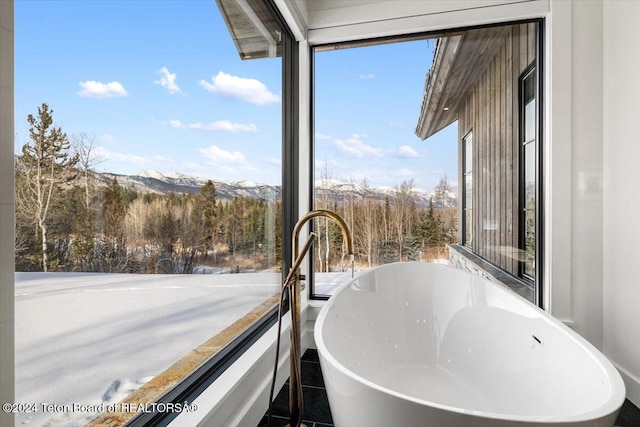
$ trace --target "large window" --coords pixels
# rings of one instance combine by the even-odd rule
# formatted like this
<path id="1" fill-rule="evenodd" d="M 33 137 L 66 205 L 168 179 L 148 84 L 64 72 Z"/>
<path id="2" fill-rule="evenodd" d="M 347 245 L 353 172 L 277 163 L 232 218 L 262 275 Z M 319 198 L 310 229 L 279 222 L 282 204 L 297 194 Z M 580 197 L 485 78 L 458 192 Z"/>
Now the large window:
<path id="1" fill-rule="evenodd" d="M 355 273 L 386 263 L 401 261 L 445 261 L 448 257 L 447 244 L 455 242 L 458 227 L 456 194 L 458 183 L 457 126 L 454 122 L 432 139 L 432 144 L 424 144 L 415 134 L 415 124 L 420 108 L 425 75 L 436 45 L 435 40 L 422 36 L 409 39 L 387 40 L 383 43 L 355 43 L 349 46 L 321 46 L 314 50 L 314 208 L 335 210 L 344 218 L 353 230 L 355 250 Z M 351 268 L 339 230 L 332 222 L 322 219 L 313 225 L 319 236 L 314 253 L 314 290 L 317 296 L 331 294 L 340 282 L 351 276 Z"/>
<path id="2" fill-rule="evenodd" d="M 161 397 L 188 396 L 190 383 L 200 387 L 210 378 L 230 360 L 275 309 L 285 266 L 281 255 L 289 250 L 291 213 L 284 214 L 284 206 L 293 206 L 291 138 L 291 63 L 292 43 L 285 29 L 264 2 L 221 2 L 181 1 L 159 2 L 15 2 L 16 252 L 16 402 L 50 403 L 52 410 L 17 414 L 16 422 L 56 426 L 81 425 L 101 416 L 95 425 L 118 425 L 131 418 L 178 415 L 125 410 Z M 185 377 L 194 371 L 200 378 Z"/>
<path id="3" fill-rule="evenodd" d="M 540 287 L 539 216 L 540 207 L 538 119 L 540 107 L 535 95 L 539 84 L 537 61 L 540 32 L 538 21 L 482 28 L 465 29 L 393 39 L 372 40 L 316 47 L 314 54 L 314 139 L 315 207 L 335 210 L 342 214 L 355 231 L 356 271 L 395 261 L 449 262 L 475 271 L 481 269 L 533 302 Z M 330 294 L 349 271 L 339 232 L 329 224 L 319 224 L 315 227 L 321 231 L 315 254 L 315 293 Z"/>

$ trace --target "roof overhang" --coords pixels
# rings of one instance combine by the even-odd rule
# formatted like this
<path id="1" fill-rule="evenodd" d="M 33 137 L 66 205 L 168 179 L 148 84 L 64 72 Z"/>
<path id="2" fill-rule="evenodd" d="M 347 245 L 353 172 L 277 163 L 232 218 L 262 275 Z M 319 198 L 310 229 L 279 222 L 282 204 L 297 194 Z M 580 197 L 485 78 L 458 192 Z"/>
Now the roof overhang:
<path id="1" fill-rule="evenodd" d="M 509 26 L 505 27 L 493 27 L 471 30 L 438 38 L 431 68 L 427 74 L 421 108 L 415 134 L 423 140 L 428 138 L 457 120 L 459 107 L 491 61 L 505 38 L 509 33 Z"/>
<path id="2" fill-rule="evenodd" d="M 242 60 L 272 57 L 282 56 L 281 33 L 280 27 L 262 0 L 216 0 L 217 4 L 240 56 Z"/>

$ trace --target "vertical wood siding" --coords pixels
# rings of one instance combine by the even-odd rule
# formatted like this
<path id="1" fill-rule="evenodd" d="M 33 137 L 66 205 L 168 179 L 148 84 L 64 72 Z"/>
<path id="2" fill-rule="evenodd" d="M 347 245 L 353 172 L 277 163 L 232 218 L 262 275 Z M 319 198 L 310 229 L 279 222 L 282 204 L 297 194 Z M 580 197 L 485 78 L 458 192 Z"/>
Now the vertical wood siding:
<path id="1" fill-rule="evenodd" d="M 518 275 L 518 254 L 519 180 L 520 168 L 519 155 L 520 151 L 519 130 L 519 76 L 535 59 L 536 37 L 536 24 L 523 24 L 511 27 L 511 35 L 495 41 L 495 56 L 485 70 L 479 70 L 480 74 L 471 87 L 458 112 L 459 146 L 462 155 L 462 139 L 468 132 L 473 131 L 473 238 L 471 249 L 478 255 L 514 275 Z M 459 182 L 463 185 L 464 181 L 461 159 L 459 170 Z M 463 219 L 464 212 L 459 210 L 459 218 Z M 464 241 L 460 231 L 459 242 Z"/>

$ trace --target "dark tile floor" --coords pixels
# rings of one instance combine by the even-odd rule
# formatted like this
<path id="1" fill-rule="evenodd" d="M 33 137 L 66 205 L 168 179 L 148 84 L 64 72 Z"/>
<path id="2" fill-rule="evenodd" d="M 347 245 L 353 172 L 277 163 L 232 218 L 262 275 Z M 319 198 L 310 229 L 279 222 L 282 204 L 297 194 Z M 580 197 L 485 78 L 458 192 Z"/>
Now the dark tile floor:
<path id="1" fill-rule="evenodd" d="M 308 427 L 327 427 L 334 426 L 330 411 L 328 401 L 317 352 L 311 349 L 306 351 L 302 359 L 302 379 L 304 402 L 303 422 Z M 289 423 L 288 414 L 288 398 L 289 386 L 287 381 L 274 400 L 271 427 L 283 427 Z M 616 427 L 640 427 L 640 409 L 626 399 L 615 424 Z M 257 427 L 269 427 L 268 420 L 266 414 Z"/>
<path id="2" fill-rule="evenodd" d="M 625 401 L 619 414 L 615 424 L 616 427 L 640 427 L 640 409 L 628 400 Z"/>
<path id="3" fill-rule="evenodd" d="M 306 351 L 302 358 L 301 375 L 304 404 L 303 415 L 303 423 L 308 427 L 329 427 L 333 426 L 333 422 L 330 411 L 328 400 L 322 375 L 317 351 L 311 349 Z M 287 381 L 275 398 L 272 410 L 272 414 L 271 427 L 283 427 L 289 423 L 289 382 Z M 258 427 L 268 427 L 269 425 L 266 413 Z"/>

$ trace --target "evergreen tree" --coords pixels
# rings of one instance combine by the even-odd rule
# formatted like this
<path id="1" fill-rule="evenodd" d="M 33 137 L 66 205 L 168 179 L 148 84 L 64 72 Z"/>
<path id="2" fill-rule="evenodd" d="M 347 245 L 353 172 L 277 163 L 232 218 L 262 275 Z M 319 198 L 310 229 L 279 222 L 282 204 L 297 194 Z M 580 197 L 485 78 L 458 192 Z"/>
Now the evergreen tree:
<path id="1" fill-rule="evenodd" d="M 54 249 L 52 256 L 52 266 L 55 262 L 58 269 L 77 271 L 89 271 L 93 256 L 95 232 L 95 215 L 85 204 L 85 188 L 75 185 L 69 189 L 63 192 L 54 205 L 51 220 L 52 225 L 51 232 Z"/>
<path id="2" fill-rule="evenodd" d="M 444 229 L 442 222 L 436 213 L 434 207 L 433 199 L 430 198 L 428 210 L 420 212 L 420 216 L 417 233 L 422 241 L 422 246 L 426 248 L 431 248 L 443 245 Z"/>
<path id="3" fill-rule="evenodd" d="M 103 232 L 106 236 L 119 239 L 123 237 L 122 222 L 125 216 L 128 203 L 127 203 L 124 190 L 119 184 L 115 177 L 110 185 L 104 190 L 103 199 Z"/>
<path id="4" fill-rule="evenodd" d="M 207 249 L 215 250 L 217 230 L 218 226 L 218 207 L 216 203 L 216 189 L 212 180 L 208 180 L 200 189 L 196 199 L 196 205 L 194 209 L 194 213 L 197 217 L 196 220 L 202 228 L 207 244 Z"/>
<path id="5" fill-rule="evenodd" d="M 70 144 L 65 133 L 58 127 L 53 127 L 53 112 L 45 102 L 38 109 L 37 117 L 29 113 L 27 120 L 30 126 L 29 132 L 30 142 L 23 145 L 21 162 L 24 167 L 20 168 L 16 189 L 21 213 L 29 216 L 35 223 L 41 246 L 41 265 L 44 272 L 48 271 L 49 265 L 49 241 L 50 211 L 55 199 L 59 194 L 63 184 L 74 179 L 73 167 L 78 163 L 78 156 L 70 154 Z"/>
<path id="6" fill-rule="evenodd" d="M 115 177 L 112 182 L 103 192 L 103 200 L 102 207 L 103 221 L 102 225 L 103 239 L 98 242 L 95 249 L 96 253 L 94 258 L 97 262 L 94 271 L 113 272 L 132 272 L 137 271 L 138 267 L 132 261 L 129 255 L 126 245 L 124 220 L 128 211 L 129 206 L 139 195 L 132 189 L 121 187 Z"/>

